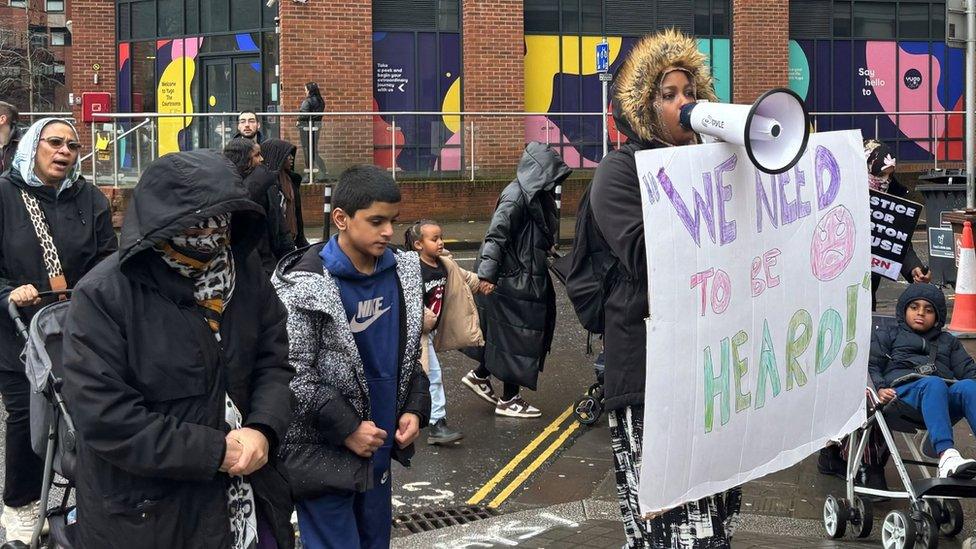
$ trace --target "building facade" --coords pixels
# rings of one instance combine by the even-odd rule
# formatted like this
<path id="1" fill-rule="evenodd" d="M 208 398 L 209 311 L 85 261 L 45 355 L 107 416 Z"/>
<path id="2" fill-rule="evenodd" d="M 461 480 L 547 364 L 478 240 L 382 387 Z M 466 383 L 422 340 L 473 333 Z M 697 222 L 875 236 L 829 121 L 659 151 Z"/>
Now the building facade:
<path id="1" fill-rule="evenodd" d="M 450 178 L 510 173 L 526 140 L 551 142 L 573 168 L 594 168 L 602 155 L 601 86 L 595 58 L 596 43 L 608 40 L 612 73 L 642 35 L 672 26 L 694 34 L 710 61 L 720 100 L 751 103 L 765 89 L 788 85 L 804 98 L 818 130 L 854 128 L 892 142 L 901 159 L 915 162 L 962 160 L 962 115 L 899 115 L 898 111 L 961 111 L 963 73 L 962 50 L 947 49 L 942 41 L 945 1 L 916 0 L 269 0 L 70 0 L 75 30 L 72 92 L 107 91 L 113 94 L 115 111 L 196 115 L 159 119 L 154 153 L 204 146 L 217 147 L 234 133 L 234 117 L 199 117 L 211 113 L 235 113 L 245 108 L 268 113 L 296 112 L 302 100 L 306 81 L 320 84 L 328 112 L 367 113 L 325 117 L 318 148 L 333 175 L 350 163 L 373 162 L 406 175 Z M 301 138 L 295 116 L 265 116 L 263 132 L 296 141 Z M 613 147 L 622 139 L 610 125 L 607 137 Z M 123 149 L 123 164 L 132 162 L 132 152 Z M 830 114 L 855 112 L 877 113 L 872 115 Z M 488 114 L 454 115 L 459 111 Z"/>
<path id="2" fill-rule="evenodd" d="M 13 104 L 23 111 L 65 111 L 69 109 L 66 82 L 66 60 L 69 54 L 71 42 L 70 24 L 66 16 L 66 3 L 70 0 L 0 0 L 0 99 Z"/>

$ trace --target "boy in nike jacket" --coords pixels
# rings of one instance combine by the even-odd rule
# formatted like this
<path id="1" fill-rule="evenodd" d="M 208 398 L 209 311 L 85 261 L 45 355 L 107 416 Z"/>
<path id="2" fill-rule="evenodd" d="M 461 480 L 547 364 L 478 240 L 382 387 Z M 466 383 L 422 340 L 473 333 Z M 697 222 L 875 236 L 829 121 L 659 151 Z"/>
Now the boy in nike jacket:
<path id="1" fill-rule="evenodd" d="M 430 412 L 429 381 L 419 365 L 423 304 L 420 263 L 416 253 L 396 252 L 389 246 L 401 196 L 392 177 L 374 166 L 361 166 L 344 171 L 334 191 L 332 220 L 338 229 L 337 237 L 282 258 L 273 281 L 288 311 L 289 359 L 297 372 L 291 386 L 298 402 L 280 454 L 291 478 L 303 545 L 310 549 L 341 547 L 388 548 L 392 522 L 391 495 L 391 459 L 408 466 L 421 427 L 427 425 Z"/>

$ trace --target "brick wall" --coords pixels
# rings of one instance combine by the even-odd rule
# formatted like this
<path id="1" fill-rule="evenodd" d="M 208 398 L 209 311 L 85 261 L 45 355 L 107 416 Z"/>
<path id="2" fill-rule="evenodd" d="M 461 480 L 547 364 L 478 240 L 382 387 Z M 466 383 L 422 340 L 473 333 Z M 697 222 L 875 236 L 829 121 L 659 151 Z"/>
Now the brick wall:
<path id="1" fill-rule="evenodd" d="M 423 218 L 431 218 L 441 222 L 456 221 L 487 221 L 492 214 L 499 194 L 510 181 L 506 179 L 488 179 L 475 182 L 461 181 L 411 181 L 398 183 L 403 198 L 400 208 L 400 222 L 410 222 Z M 323 225 L 323 185 L 312 184 L 301 187 L 303 220 L 306 227 L 316 227 Z M 567 179 L 563 185 L 563 217 L 575 216 L 579 199 L 589 181 L 589 177 Z M 114 214 L 113 221 L 117 227 L 121 226 L 124 211 L 132 192 L 132 187 L 119 188 L 100 186 L 101 190 L 111 201 Z"/>
<path id="2" fill-rule="evenodd" d="M 69 91 L 79 97 L 85 92 L 107 92 L 112 94 L 112 112 L 117 109 L 116 65 L 115 28 L 116 14 L 114 1 L 106 0 L 71 0 L 67 2 L 68 19 L 72 21 L 72 44 L 65 70 L 71 75 Z M 91 124 L 82 124 L 82 109 L 80 105 L 72 108 L 82 143 L 86 152 L 91 149 Z M 100 65 L 98 76 L 98 85 L 94 83 L 95 72 L 92 67 L 96 64 Z"/>
<path id="3" fill-rule="evenodd" d="M 282 110 L 297 112 L 305 95 L 304 84 L 309 81 L 317 81 L 323 96 L 326 111 L 368 112 L 373 110 L 372 93 L 372 0 L 318 0 L 305 3 L 280 1 L 280 77 Z M 364 116 L 338 119 L 329 117 L 324 120 L 318 149 L 333 177 L 350 165 L 372 161 L 373 151 L 372 118 Z M 299 138 L 294 118 L 282 120 L 283 138 L 298 144 Z M 299 152 L 297 161 L 301 170 L 304 166 L 303 155 Z"/>
<path id="4" fill-rule="evenodd" d="M 524 112 L 524 53 L 523 0 L 462 0 L 463 32 L 462 36 L 463 62 L 463 111 Z M 524 120 L 519 117 L 488 118 L 471 116 L 464 119 L 464 143 L 471 143 L 470 124 L 475 124 L 475 165 L 480 176 L 512 173 L 524 146 Z M 469 153 L 464 154 L 465 167 L 468 171 Z"/>
<path id="5" fill-rule="evenodd" d="M 788 86 L 789 0 L 733 0 L 732 22 L 733 64 L 733 103 L 751 103 L 762 93 L 771 88 Z"/>

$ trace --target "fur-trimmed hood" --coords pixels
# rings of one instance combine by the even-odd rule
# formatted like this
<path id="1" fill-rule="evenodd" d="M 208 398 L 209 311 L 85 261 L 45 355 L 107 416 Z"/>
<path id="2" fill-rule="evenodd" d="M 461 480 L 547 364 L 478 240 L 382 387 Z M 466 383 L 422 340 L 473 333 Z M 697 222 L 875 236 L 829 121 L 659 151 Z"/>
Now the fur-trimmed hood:
<path id="1" fill-rule="evenodd" d="M 617 124 L 631 130 L 642 141 L 662 141 L 661 124 L 652 106 L 653 99 L 658 92 L 662 73 L 667 69 L 681 69 L 692 75 L 698 99 L 716 101 L 713 80 L 704 54 L 699 50 L 695 39 L 672 28 L 644 37 L 633 48 L 615 78 L 613 96 L 614 107 L 613 112 Z"/>

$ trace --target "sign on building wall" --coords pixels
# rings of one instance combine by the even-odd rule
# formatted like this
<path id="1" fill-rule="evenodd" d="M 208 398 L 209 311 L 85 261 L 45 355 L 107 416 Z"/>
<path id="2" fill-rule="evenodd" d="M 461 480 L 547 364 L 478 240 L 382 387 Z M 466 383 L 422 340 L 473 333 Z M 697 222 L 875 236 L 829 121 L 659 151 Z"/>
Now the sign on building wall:
<path id="1" fill-rule="evenodd" d="M 642 191 L 649 284 L 650 317 L 647 321 L 647 373 L 642 464 L 639 499 L 643 512 L 656 512 L 713 494 L 796 464 L 831 440 L 849 433 L 865 420 L 864 394 L 871 327 L 870 297 L 871 231 L 867 176 L 860 131 L 812 134 L 806 154 L 795 168 L 777 177 L 759 172 L 749 161 L 744 149 L 723 143 L 642 151 L 637 154 L 638 183 Z"/>

